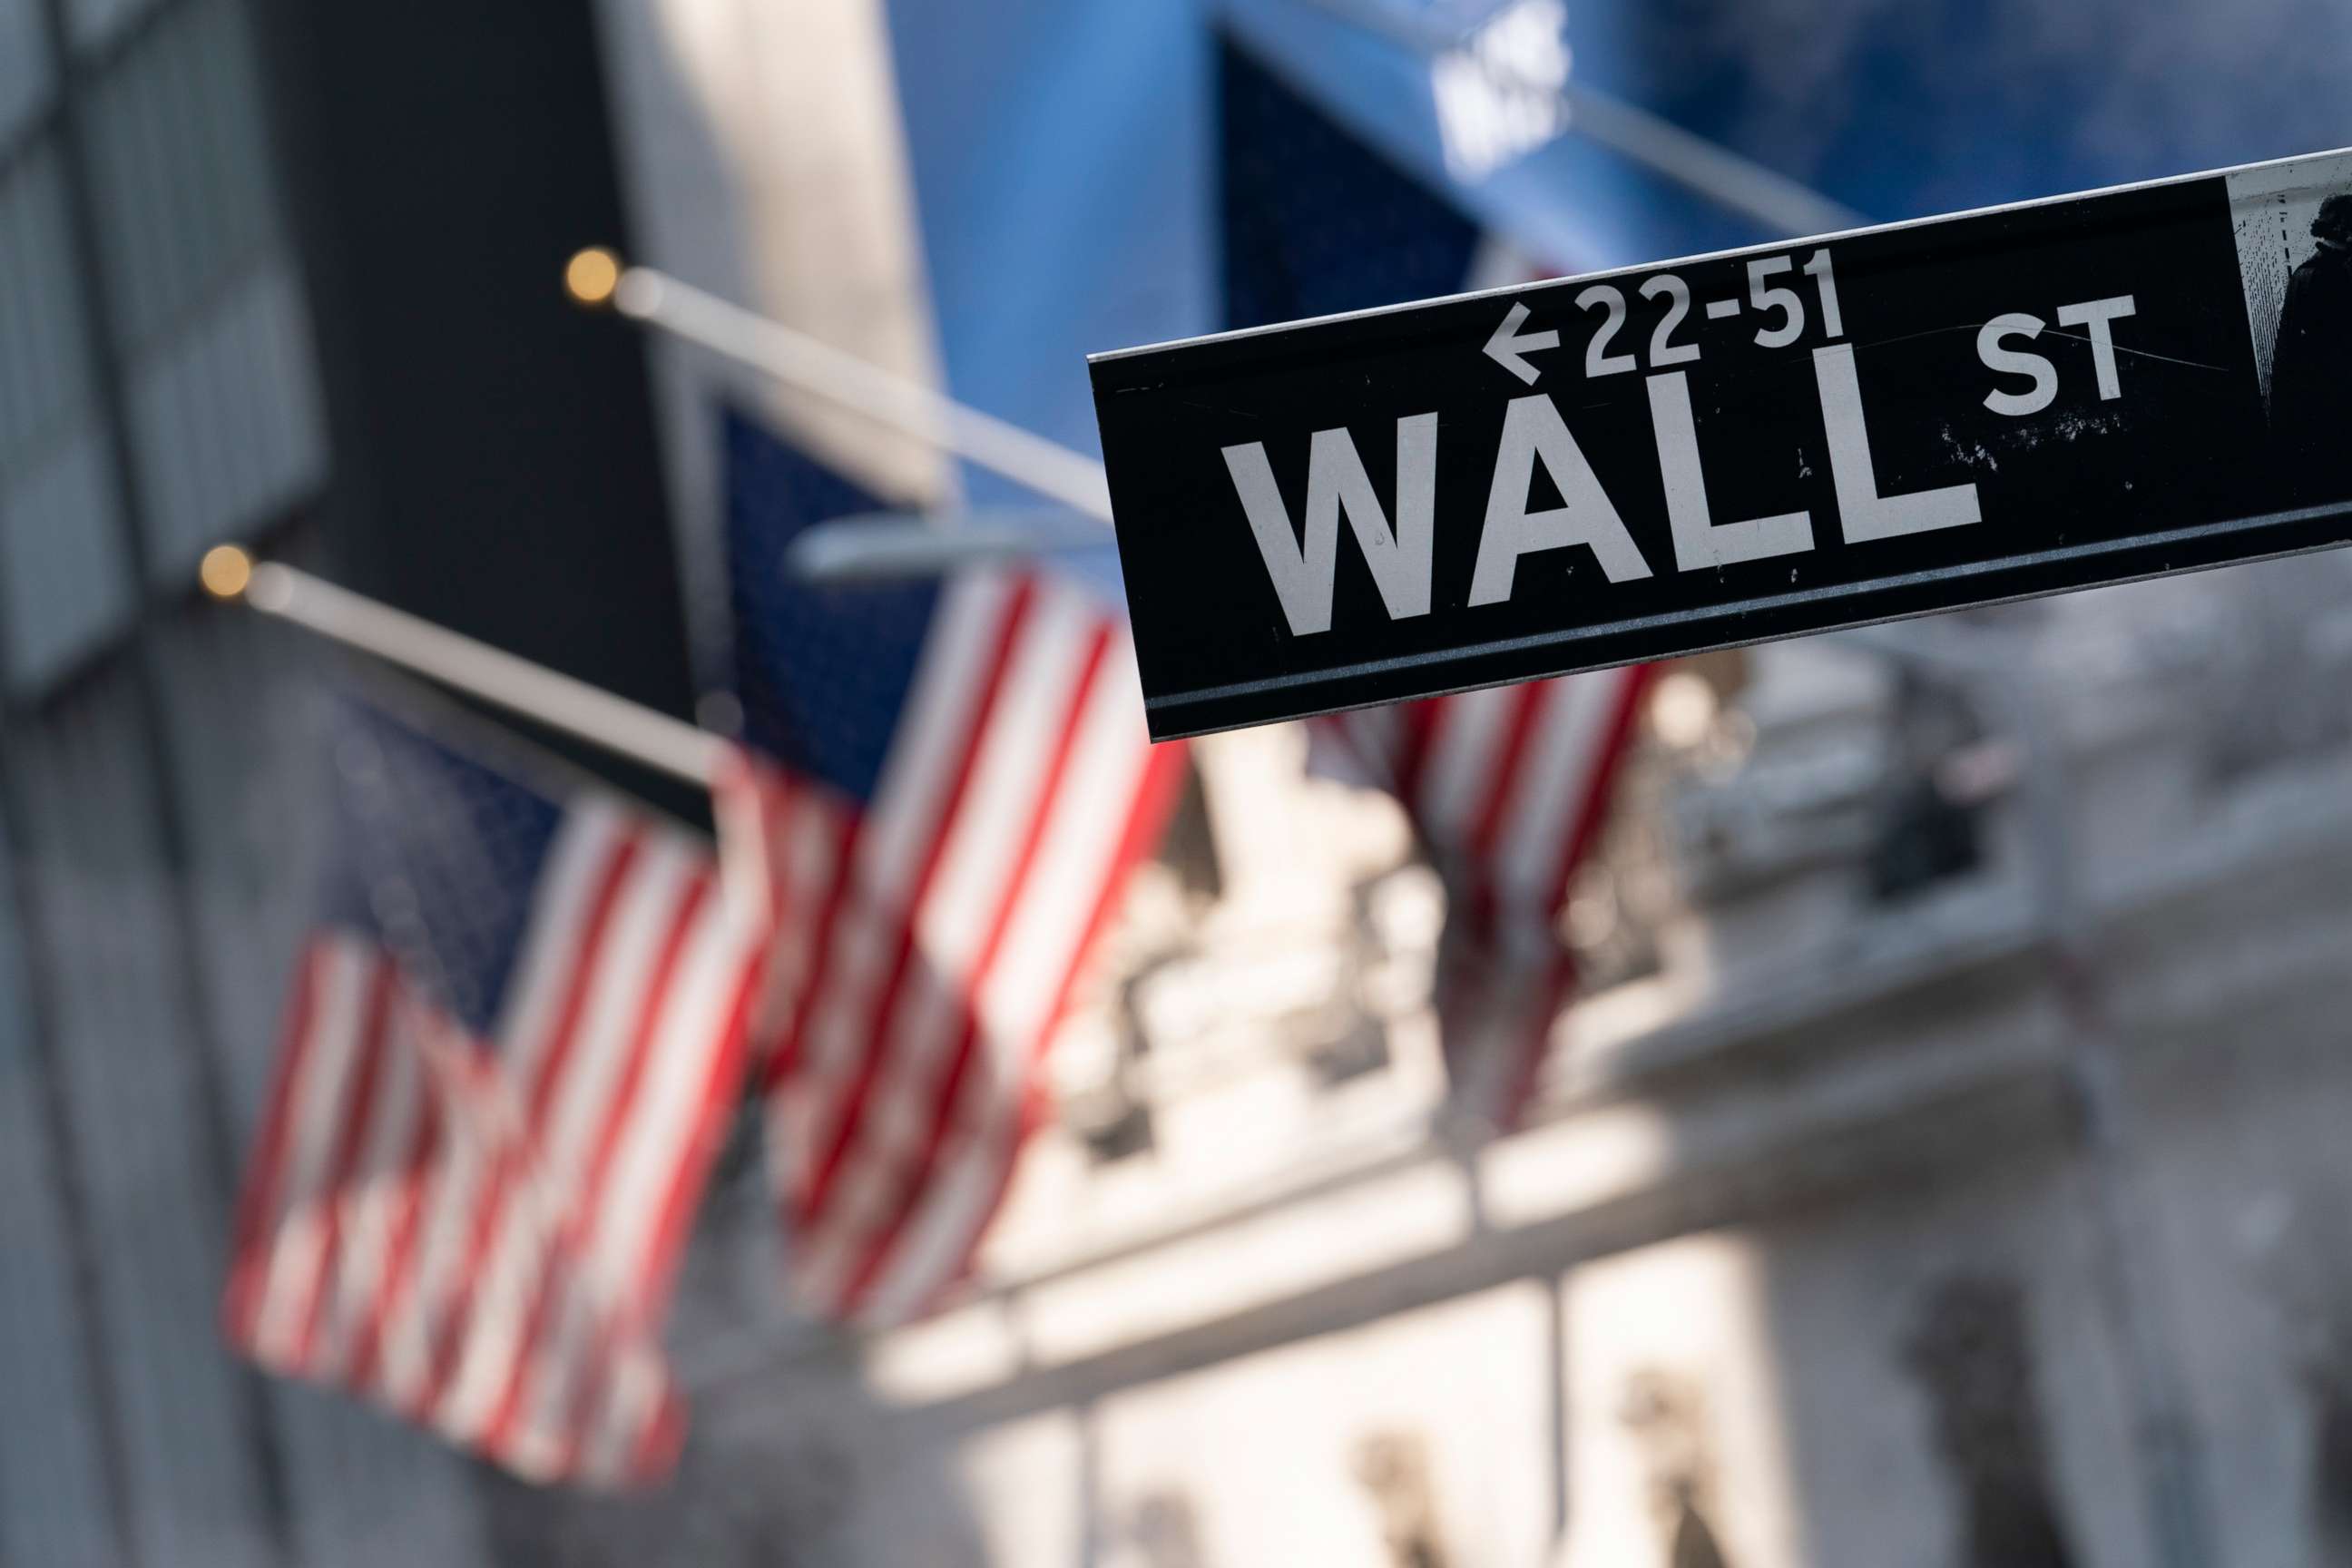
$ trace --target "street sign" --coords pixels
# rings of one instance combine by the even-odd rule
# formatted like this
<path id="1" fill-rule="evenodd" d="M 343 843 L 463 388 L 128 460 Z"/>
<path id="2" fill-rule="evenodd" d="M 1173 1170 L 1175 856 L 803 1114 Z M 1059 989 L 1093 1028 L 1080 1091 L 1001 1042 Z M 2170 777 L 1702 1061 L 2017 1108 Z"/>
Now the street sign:
<path id="1" fill-rule="evenodd" d="M 2352 542 L 2352 153 L 2337 153 L 1094 357 L 1091 371 L 1151 732 L 1159 740 Z"/>

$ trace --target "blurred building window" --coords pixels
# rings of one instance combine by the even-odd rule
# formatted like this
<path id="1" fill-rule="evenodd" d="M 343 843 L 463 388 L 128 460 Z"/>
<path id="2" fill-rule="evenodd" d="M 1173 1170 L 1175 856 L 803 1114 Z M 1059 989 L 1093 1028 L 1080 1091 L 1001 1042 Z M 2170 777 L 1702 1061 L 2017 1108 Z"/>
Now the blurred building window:
<path id="1" fill-rule="evenodd" d="M 131 607 L 116 514 L 116 495 L 95 406 L 82 325 L 80 283 L 72 266 L 62 168 L 52 146 L 37 142 L 0 179 L 0 626 L 5 626 L 5 668 L 12 687 L 22 692 L 47 683 L 121 625 Z"/>
<path id="2" fill-rule="evenodd" d="M 0 0 L 0 149 L 12 142 L 46 105 L 51 88 L 48 57 L 42 30 L 39 0 Z"/>
<path id="3" fill-rule="evenodd" d="M 279 233 L 260 95 L 245 18 L 234 0 L 180 0 L 103 67 L 83 106 L 101 247 L 150 536 L 151 570 L 163 585 L 180 583 L 205 547 L 274 520 L 320 483 L 326 465 L 322 417 L 307 310 Z"/>
<path id="4" fill-rule="evenodd" d="M 94 77 L 85 109 L 108 273 L 122 352 L 134 360 L 184 328 L 229 281 L 259 261 L 274 239 L 269 181 L 249 47 L 231 0 L 192 0 L 173 9 Z"/>

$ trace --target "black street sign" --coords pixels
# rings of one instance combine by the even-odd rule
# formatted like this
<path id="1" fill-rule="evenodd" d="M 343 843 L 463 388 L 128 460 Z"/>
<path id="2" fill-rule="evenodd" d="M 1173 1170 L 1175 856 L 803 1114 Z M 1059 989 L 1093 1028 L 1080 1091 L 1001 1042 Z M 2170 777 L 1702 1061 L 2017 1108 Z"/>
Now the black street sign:
<path id="1" fill-rule="evenodd" d="M 1152 735 L 1164 739 L 2352 542 L 2352 153 L 2339 153 L 1095 357 L 1091 372 Z"/>

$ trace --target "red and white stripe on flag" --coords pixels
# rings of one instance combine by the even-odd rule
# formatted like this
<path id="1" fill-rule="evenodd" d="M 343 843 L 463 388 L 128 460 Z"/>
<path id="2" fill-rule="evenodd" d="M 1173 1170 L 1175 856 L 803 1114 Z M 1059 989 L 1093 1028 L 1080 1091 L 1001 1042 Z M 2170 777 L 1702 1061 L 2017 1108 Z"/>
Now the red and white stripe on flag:
<path id="1" fill-rule="evenodd" d="M 224 1312 L 229 1340 L 268 1368 L 360 1393 L 529 1479 L 619 1487 L 667 1474 L 682 1436 L 682 1413 L 657 1339 L 688 1223 L 742 1082 L 744 1029 L 761 956 L 759 928 L 721 895 L 708 847 L 604 801 L 570 805 L 549 854 L 492 1042 L 472 1038 L 381 942 L 325 925 L 306 944 L 288 1005 L 278 1073 L 247 1175 Z"/>
<path id="2" fill-rule="evenodd" d="M 1493 1128 L 1517 1126 L 1535 1091 L 1554 1025 L 1576 988 L 1574 958 L 1559 935 L 1559 921 L 1575 874 L 1598 838 L 1650 677 L 1649 667 L 1633 667 L 1347 713 L 1314 721 L 1319 767 L 1393 795 L 1404 806 L 1447 888 L 1450 908 L 1438 978 L 1437 1003 L 1454 1102 Z"/>
<path id="3" fill-rule="evenodd" d="M 807 777 L 747 754 L 721 793 L 722 840 L 748 837 L 770 883 L 777 940 L 766 1006 L 768 1145 L 786 1229 L 788 1287 L 820 1315 L 879 1325 L 919 1315 L 963 1276 L 1040 1108 L 1040 1064 L 1126 871 L 1152 848 L 1181 780 L 1181 748 L 1148 744 L 1127 626 L 1095 595 L 1040 574 L 971 574 L 948 585 L 875 797 L 863 809 Z"/>

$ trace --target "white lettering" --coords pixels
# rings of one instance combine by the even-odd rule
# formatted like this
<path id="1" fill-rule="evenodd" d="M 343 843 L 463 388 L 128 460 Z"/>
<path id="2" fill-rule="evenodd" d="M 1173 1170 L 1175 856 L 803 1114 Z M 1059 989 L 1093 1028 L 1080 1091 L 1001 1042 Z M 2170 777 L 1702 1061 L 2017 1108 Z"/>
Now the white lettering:
<path id="1" fill-rule="evenodd" d="M 1538 395 L 1511 400 L 1507 412 L 1469 600 L 1472 606 L 1505 602 L 1512 595 L 1517 563 L 1522 555 L 1580 544 L 1590 547 L 1611 584 L 1646 578 L 1653 574 L 1593 470 L 1549 396 Z M 1566 504 L 1532 515 L 1527 509 L 1536 462 L 1540 458 Z"/>
<path id="2" fill-rule="evenodd" d="M 1703 471 L 1686 374 L 1677 372 L 1650 377 L 1647 384 L 1678 568 L 1685 572 L 1811 551 L 1815 543 L 1808 511 L 1719 524 L 1713 523 Z"/>
<path id="3" fill-rule="evenodd" d="M 2056 315 L 2061 326 L 2087 326 L 2092 342 L 2101 399 L 2111 402 L 2122 396 L 2112 330 L 2112 321 L 2136 315 L 2136 297 L 2123 296 L 2061 307 Z"/>
<path id="4" fill-rule="evenodd" d="M 2045 356 L 2002 348 L 2002 340 L 2014 336 L 2035 339 L 2046 326 L 2040 318 L 2025 313 L 2007 313 L 1987 322 L 1978 334 L 1978 352 L 1984 365 L 1999 374 L 2030 376 L 2033 384 L 2032 392 L 2021 394 L 1995 390 L 1984 398 L 1985 407 L 2010 417 L 2025 417 L 2048 408 L 2057 397 L 2058 378 L 2055 367 Z"/>
<path id="5" fill-rule="evenodd" d="M 1425 615 L 1430 609 L 1437 414 L 1402 417 L 1397 424 L 1398 513 L 1393 534 L 1347 429 L 1318 430 L 1311 441 L 1303 542 L 1294 532 L 1262 442 L 1223 447 L 1224 459 L 1293 635 L 1305 636 L 1330 629 L 1339 514 L 1344 510 L 1391 620 Z"/>
<path id="6" fill-rule="evenodd" d="M 1879 494 L 1852 344 L 1840 344 L 1813 351 L 1843 536 L 1850 542 L 1870 542 L 1980 521 L 1981 514 L 1977 487 L 1971 483 L 1896 496 Z"/>
<path id="7" fill-rule="evenodd" d="M 1761 346 L 1777 349 L 1795 342 L 1804 333 L 1805 313 L 1802 298 L 1790 289 L 1769 286 L 1767 279 L 1791 269 L 1794 264 L 1790 258 L 1780 257 L 1753 260 L 1748 264 L 1749 303 L 1759 310 L 1780 310 L 1783 318 L 1780 327 L 1758 330 L 1754 341 Z"/>

